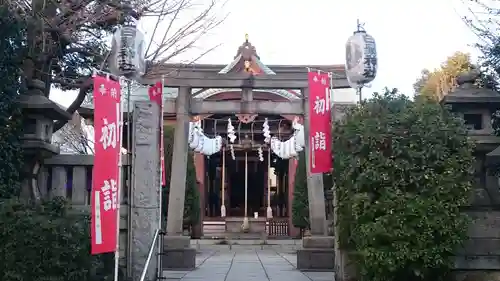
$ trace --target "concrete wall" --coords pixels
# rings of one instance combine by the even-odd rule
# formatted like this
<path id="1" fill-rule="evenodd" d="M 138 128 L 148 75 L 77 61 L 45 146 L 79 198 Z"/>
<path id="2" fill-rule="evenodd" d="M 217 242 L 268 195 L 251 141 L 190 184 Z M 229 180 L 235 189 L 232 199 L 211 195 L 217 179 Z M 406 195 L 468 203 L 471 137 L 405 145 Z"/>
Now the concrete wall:
<path id="1" fill-rule="evenodd" d="M 40 194 L 43 198 L 48 198 L 56 196 L 62 196 L 72 203 L 74 207 L 86 210 L 90 213 L 90 202 L 91 178 L 94 159 L 94 155 L 57 155 L 44 161 L 43 165 L 38 175 L 38 183 Z M 123 189 L 121 193 L 120 222 L 120 263 L 124 266 L 127 262 L 126 258 L 127 248 L 127 237 L 128 203 L 129 203 L 127 191 L 128 185 L 128 159 L 123 158 L 124 166 L 122 172 Z"/>

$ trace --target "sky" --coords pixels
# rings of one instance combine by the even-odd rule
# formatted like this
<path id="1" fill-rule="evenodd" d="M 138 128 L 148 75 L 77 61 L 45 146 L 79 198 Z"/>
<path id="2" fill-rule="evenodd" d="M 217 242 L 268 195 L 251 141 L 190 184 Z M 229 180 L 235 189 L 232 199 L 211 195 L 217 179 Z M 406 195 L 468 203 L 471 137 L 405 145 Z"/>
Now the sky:
<path id="1" fill-rule="evenodd" d="M 381 90 L 385 87 L 396 88 L 408 95 L 413 96 L 412 86 L 423 68 L 434 69 L 450 55 L 456 51 L 471 52 L 473 59 L 478 56 L 477 51 L 471 45 L 478 40 L 463 22 L 461 18 L 467 11 L 460 0 L 420 0 L 416 1 L 374 0 L 315 0 L 301 1 L 279 0 L 229 0 L 220 11 L 228 14 L 226 21 L 208 36 L 198 43 L 202 49 L 193 51 L 177 58 L 171 62 L 189 61 L 204 48 L 208 49 L 214 45 L 221 44 L 218 48 L 200 59 L 197 63 L 229 64 L 233 59 L 239 46 L 244 42 L 245 34 L 249 34 L 249 40 L 256 48 L 263 64 L 307 65 L 322 64 L 345 64 L 345 43 L 355 29 L 357 19 L 364 23 L 366 31 L 374 37 L 377 45 L 378 59 L 378 74 L 372 85 L 364 90 L 364 96 L 369 96 L 372 92 Z M 51 99 L 67 107 L 73 101 L 75 94 L 56 90 L 51 92 Z M 141 27 L 147 34 L 151 32 L 151 22 L 142 22 Z M 190 16 L 189 12 L 183 15 L 186 19 Z M 352 95 L 352 93 L 338 93 L 342 95 Z"/>

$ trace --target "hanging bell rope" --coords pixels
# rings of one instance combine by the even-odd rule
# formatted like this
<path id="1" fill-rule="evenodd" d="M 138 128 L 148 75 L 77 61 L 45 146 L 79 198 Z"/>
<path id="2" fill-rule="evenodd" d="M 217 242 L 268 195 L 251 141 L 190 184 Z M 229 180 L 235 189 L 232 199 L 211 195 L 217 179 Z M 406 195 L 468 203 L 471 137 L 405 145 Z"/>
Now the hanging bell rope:
<path id="1" fill-rule="evenodd" d="M 242 139 L 241 136 L 241 128 L 242 122 L 238 121 L 238 139 L 242 140 L 240 139 Z"/>
<path id="2" fill-rule="evenodd" d="M 281 140 L 281 126 L 282 120 L 280 120 L 278 124 L 278 139 Z"/>
<path id="3" fill-rule="evenodd" d="M 225 217 L 226 216 L 225 197 L 225 169 L 226 165 L 225 160 L 225 148 L 222 148 L 222 170 L 221 172 L 222 176 L 221 180 L 222 198 L 221 213 L 221 217 Z"/>
<path id="4" fill-rule="evenodd" d="M 254 129 L 253 131 L 254 122 L 251 123 L 251 129 L 250 131 L 251 135 L 251 139 L 253 145 L 254 142 Z"/>
<path id="5" fill-rule="evenodd" d="M 213 130 L 214 134 L 217 134 L 217 120 L 214 120 L 213 125 Z"/>

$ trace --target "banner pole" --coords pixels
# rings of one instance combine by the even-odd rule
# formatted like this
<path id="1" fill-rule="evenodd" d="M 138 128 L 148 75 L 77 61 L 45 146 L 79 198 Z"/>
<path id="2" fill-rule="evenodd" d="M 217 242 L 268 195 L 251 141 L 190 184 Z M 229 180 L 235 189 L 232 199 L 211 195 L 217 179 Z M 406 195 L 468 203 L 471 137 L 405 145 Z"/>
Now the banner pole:
<path id="1" fill-rule="evenodd" d="M 116 216 L 117 221 L 116 226 L 116 245 L 115 254 L 114 277 L 114 281 L 118 281 L 119 277 L 119 257 L 120 253 L 119 248 L 120 241 L 119 237 L 120 229 L 120 219 L 121 191 L 123 187 L 122 174 L 122 165 L 123 167 L 122 159 L 123 129 L 123 112 L 122 114 L 121 84 L 122 78 L 119 82 L 120 84 L 120 100 L 117 105 L 117 115 L 119 122 L 117 133 L 117 137 L 119 137 L 119 145 L 118 168 L 118 179 L 117 177 L 118 185 L 117 197 Z M 128 82 L 128 87 L 130 87 L 130 82 Z"/>
<path id="2" fill-rule="evenodd" d="M 244 196 L 245 202 L 244 207 L 245 215 L 244 213 L 243 225 L 243 229 L 244 231 L 248 230 L 249 224 L 247 211 L 248 209 L 248 153 L 245 147 L 245 180 L 244 191 L 245 191 Z"/>
<path id="3" fill-rule="evenodd" d="M 160 170 L 159 179 L 159 213 L 158 230 L 162 231 L 163 212 L 162 203 L 163 205 L 163 200 L 162 196 L 163 192 L 163 188 L 167 188 L 162 186 L 163 182 L 163 168 L 162 162 L 164 161 L 164 157 L 162 149 L 160 149 L 160 153 L 159 157 L 160 161 L 159 165 L 160 167 L 159 172 Z M 164 75 L 161 79 L 161 83 L 160 100 L 161 98 L 160 107 L 160 121 L 159 125 L 160 133 L 160 138 L 159 143 L 161 148 L 161 143 L 163 140 L 163 128 L 164 124 L 163 117 L 163 102 L 164 80 Z M 158 238 L 157 261 L 157 277 L 161 280 L 162 274 L 161 255 L 160 255 L 162 248 L 163 243 L 161 242 L 164 240 L 159 237 Z"/>
<path id="4" fill-rule="evenodd" d="M 221 213 L 221 217 L 226 217 L 225 197 L 226 192 L 225 189 L 225 169 L 226 165 L 225 160 L 225 147 L 223 147 L 222 150 L 222 172 L 221 170 L 222 178 L 221 180 L 222 184 L 222 200 Z"/>
<path id="5" fill-rule="evenodd" d="M 127 141 L 126 150 L 128 159 L 132 159 L 132 131 L 131 96 L 131 80 L 126 80 L 128 85 L 127 89 L 126 104 L 127 110 L 126 108 L 127 135 L 126 133 Z M 127 167 L 127 194 L 132 194 L 133 182 L 132 165 L 131 160 Z M 132 240 L 131 235 L 127 235 L 127 257 L 132 257 Z M 129 279 L 132 275 L 132 258 L 126 258 L 127 266 L 127 276 Z M 129 197 L 127 207 L 128 214 L 132 213 L 132 199 L 133 198 Z M 127 218 L 127 228 L 128 230 L 132 229 L 132 220 L 130 215 Z"/>

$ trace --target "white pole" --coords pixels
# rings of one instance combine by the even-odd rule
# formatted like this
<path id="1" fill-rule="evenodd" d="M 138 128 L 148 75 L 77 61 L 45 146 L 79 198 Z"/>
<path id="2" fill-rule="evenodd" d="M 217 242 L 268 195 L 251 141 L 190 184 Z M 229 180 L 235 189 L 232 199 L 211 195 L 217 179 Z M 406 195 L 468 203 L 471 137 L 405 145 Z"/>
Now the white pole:
<path id="1" fill-rule="evenodd" d="M 162 162 L 164 161 L 164 157 L 163 153 L 160 148 L 160 156 L 159 154 L 160 161 L 159 166 L 160 164 L 159 189 L 159 213 L 158 228 L 161 232 L 162 230 L 162 190 L 162 181 L 163 175 Z M 160 117 L 160 137 L 159 144 L 161 144 L 163 137 L 163 101 L 164 81 L 164 77 L 162 76 L 161 84 L 162 88 L 161 90 Z M 158 240 L 157 264 L 157 277 L 161 277 L 162 273 L 161 262 L 161 255 L 160 255 L 162 248 L 162 240 L 160 237 Z"/>
<path id="2" fill-rule="evenodd" d="M 248 157 L 247 155 L 248 153 L 245 149 L 245 184 L 244 197 L 245 201 L 244 210 L 245 211 L 243 223 L 243 230 L 248 230 L 249 226 L 248 218 L 247 214 L 248 208 L 248 201 L 247 203 L 248 195 Z"/>
<path id="3" fill-rule="evenodd" d="M 267 174 L 268 178 L 267 185 L 267 218 L 270 219 L 273 217 L 271 205 L 271 161 L 271 150 L 269 146 L 268 150 L 267 165 L 268 170 Z"/>
<path id="4" fill-rule="evenodd" d="M 123 130 L 123 115 L 121 105 L 121 89 L 120 91 L 120 100 L 117 106 L 117 120 L 119 120 L 118 130 L 117 135 L 119 138 L 119 147 L 118 170 L 119 168 L 118 175 L 118 180 L 117 178 L 118 184 L 117 198 L 116 217 L 116 241 L 114 273 L 114 281 L 118 281 L 119 269 L 119 254 L 120 256 L 119 247 L 120 241 L 119 237 L 120 229 L 120 215 L 121 195 L 121 191 L 123 186 L 122 175 L 122 165 L 123 167 L 122 158 Z M 130 81 L 128 81 L 128 87 L 130 87 Z"/>
<path id="5" fill-rule="evenodd" d="M 222 200 L 221 213 L 221 217 L 226 217 L 225 197 L 225 165 L 226 167 L 225 160 L 225 147 L 223 147 L 222 150 L 222 172 L 221 170 L 222 176 Z"/>
<path id="6" fill-rule="evenodd" d="M 131 160 L 132 150 L 132 141 L 131 102 L 131 87 L 130 80 L 127 80 L 129 86 L 127 90 L 127 124 L 127 145 L 126 149 L 127 153 L 127 158 Z M 132 194 L 133 183 L 133 179 L 132 168 L 131 163 L 128 163 L 127 170 L 127 194 L 129 194 L 129 204 L 127 204 L 127 210 L 129 214 L 132 212 L 132 199 L 130 195 Z M 131 235 L 127 235 L 127 257 L 132 257 L 132 240 Z M 132 258 L 126 258 L 127 266 L 127 277 L 132 276 Z M 131 216 L 128 216 L 127 221 L 127 228 L 128 230 L 132 229 L 132 221 Z"/>

